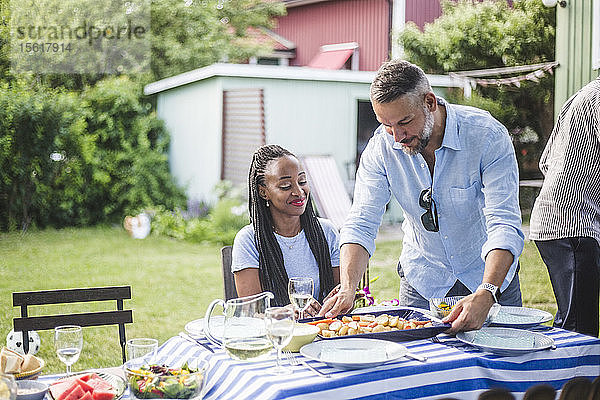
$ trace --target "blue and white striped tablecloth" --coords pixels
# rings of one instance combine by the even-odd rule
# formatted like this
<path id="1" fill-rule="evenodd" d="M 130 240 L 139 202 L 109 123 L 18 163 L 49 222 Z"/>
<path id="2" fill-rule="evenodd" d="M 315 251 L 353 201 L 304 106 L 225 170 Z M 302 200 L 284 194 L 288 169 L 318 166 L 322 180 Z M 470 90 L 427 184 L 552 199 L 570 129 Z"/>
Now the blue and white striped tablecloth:
<path id="1" fill-rule="evenodd" d="M 527 388 L 539 383 L 547 383 L 559 390 L 571 377 L 582 376 L 592 379 L 600 375 L 600 339 L 559 329 L 549 329 L 542 332 L 554 339 L 557 348 L 509 357 L 483 353 L 447 335 L 439 335 L 440 343 L 429 340 L 420 340 L 402 343 L 412 352 L 428 357 L 425 363 L 404 358 L 378 367 L 349 371 L 336 370 L 316 361 L 306 360 L 310 365 L 331 375 L 331 379 L 316 375 L 305 366 L 293 366 L 293 374 L 280 376 L 268 374 L 264 371 L 275 364 L 275 354 L 270 360 L 259 362 L 241 362 L 230 359 L 224 351 L 215 347 L 203 339 L 199 339 L 213 348 L 215 352 L 211 353 L 202 347 L 177 336 L 166 341 L 159 349 L 158 357 L 159 362 L 174 366 L 182 364 L 192 358 L 208 359 L 210 365 L 205 382 L 204 398 L 208 400 L 224 399 L 249 400 L 290 399 L 298 400 L 347 399 L 437 399 L 448 397 L 464 400 L 475 400 L 480 393 L 490 388 L 500 386 L 508 389 L 520 400 Z"/>
<path id="2" fill-rule="evenodd" d="M 529 387 L 543 382 L 559 389 L 570 379 L 576 376 L 594 378 L 600 375 L 600 339 L 558 329 L 550 329 L 542 332 L 554 339 L 557 348 L 509 357 L 483 353 L 447 335 L 440 335 L 440 344 L 429 340 L 420 340 L 403 343 L 410 351 L 428 357 L 427 362 L 423 363 L 405 358 L 377 367 L 360 370 L 344 371 L 331 368 L 319 362 L 306 360 L 310 365 L 331 375 L 330 379 L 321 377 L 302 366 L 295 366 L 293 374 L 281 376 L 266 374 L 265 370 L 274 365 L 274 359 L 261 362 L 242 362 L 231 360 L 224 351 L 213 346 L 215 353 L 211 353 L 199 346 L 178 337 L 171 338 L 159 348 L 159 358 L 166 363 L 182 363 L 189 358 L 198 357 L 208 360 L 210 364 L 205 389 L 205 399 L 303 399 L 438 399 L 444 397 L 453 397 L 459 399 L 476 399 L 481 392 L 492 387 L 501 386 L 510 390 L 519 399 Z"/>

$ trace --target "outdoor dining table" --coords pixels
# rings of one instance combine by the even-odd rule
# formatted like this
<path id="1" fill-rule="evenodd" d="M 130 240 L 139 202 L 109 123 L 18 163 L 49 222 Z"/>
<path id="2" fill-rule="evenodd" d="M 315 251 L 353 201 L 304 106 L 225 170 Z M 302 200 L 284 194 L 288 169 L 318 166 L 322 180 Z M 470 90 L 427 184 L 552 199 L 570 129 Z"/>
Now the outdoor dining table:
<path id="1" fill-rule="evenodd" d="M 592 378 L 600 376 L 600 339 L 556 328 L 542 327 L 537 329 L 554 340 L 557 349 L 537 351 L 517 356 L 504 356 L 482 352 L 446 334 L 439 334 L 437 338 L 402 342 L 410 352 L 427 357 L 426 362 L 403 358 L 376 367 L 354 370 L 334 369 L 320 362 L 297 356 L 315 368 L 330 375 L 330 379 L 322 376 L 301 365 L 292 367 L 293 373 L 285 375 L 272 375 L 265 372 L 275 364 L 275 354 L 268 360 L 257 362 L 245 362 L 233 360 L 221 349 L 202 338 L 198 340 L 215 351 L 211 352 L 204 347 L 178 336 L 170 338 L 159 347 L 157 361 L 169 365 L 180 365 L 189 360 L 196 358 L 207 359 L 210 365 L 205 379 L 204 396 L 205 400 L 226 399 L 320 399 L 438 399 L 448 397 L 467 400 L 476 399 L 481 392 L 493 387 L 503 387 L 511 391 L 519 400 L 529 387 L 541 383 L 549 384 L 558 390 L 569 380 L 577 376 Z M 128 390 L 123 398 L 130 396 Z"/>

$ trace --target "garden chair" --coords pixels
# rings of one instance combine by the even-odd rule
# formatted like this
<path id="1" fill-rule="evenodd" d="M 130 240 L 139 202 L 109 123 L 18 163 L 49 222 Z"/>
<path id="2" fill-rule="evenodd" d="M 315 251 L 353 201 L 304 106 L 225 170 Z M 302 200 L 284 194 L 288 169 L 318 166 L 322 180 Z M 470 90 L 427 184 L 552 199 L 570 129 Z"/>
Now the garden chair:
<path id="1" fill-rule="evenodd" d="M 119 337 L 122 353 L 123 362 L 126 362 L 125 349 L 126 337 L 124 324 L 133 323 L 132 310 L 123 310 L 123 299 L 131 299 L 131 286 L 117 286 L 113 287 L 50 290 L 13 293 L 13 306 L 20 307 L 21 317 L 13 319 L 14 332 L 21 331 L 23 334 L 23 348 L 26 354 L 29 349 L 29 338 L 28 331 L 35 330 L 49 330 L 62 325 L 78 325 L 84 327 L 110 325 L 118 325 Z M 52 305 L 70 303 L 108 301 L 116 300 L 118 310 L 70 314 L 61 314 L 38 316 L 28 316 L 28 306 Z"/>
<path id="2" fill-rule="evenodd" d="M 222 268 L 224 287 L 224 296 L 226 301 L 238 297 L 237 291 L 235 286 L 234 275 L 231 270 L 232 258 L 232 246 L 228 245 L 221 248 L 221 254 Z"/>

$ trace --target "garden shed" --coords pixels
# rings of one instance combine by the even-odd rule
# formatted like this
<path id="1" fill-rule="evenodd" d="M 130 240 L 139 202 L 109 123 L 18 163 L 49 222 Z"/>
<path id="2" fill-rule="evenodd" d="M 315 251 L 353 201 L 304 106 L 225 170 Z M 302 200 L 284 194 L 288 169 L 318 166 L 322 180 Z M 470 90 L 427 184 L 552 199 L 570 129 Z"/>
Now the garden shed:
<path id="1" fill-rule="evenodd" d="M 369 71 L 329 70 L 301 67 L 239 64 L 214 64 L 209 66 L 151 83 L 144 88 L 145 95 L 156 95 L 158 117 L 164 121 L 171 136 L 169 159 L 171 171 L 178 183 L 185 186 L 188 199 L 212 201 L 211 194 L 214 187 L 223 178 L 245 187 L 251 155 L 258 146 L 267 143 L 279 144 L 300 156 L 311 155 L 330 155 L 335 159 L 339 173 L 348 189 L 352 186 L 357 160 L 377 124 L 369 100 L 369 86 L 376 72 Z M 462 80 L 440 75 L 430 75 L 429 79 L 436 92 L 443 95 L 445 88 L 454 87 L 462 88 L 464 84 Z"/>

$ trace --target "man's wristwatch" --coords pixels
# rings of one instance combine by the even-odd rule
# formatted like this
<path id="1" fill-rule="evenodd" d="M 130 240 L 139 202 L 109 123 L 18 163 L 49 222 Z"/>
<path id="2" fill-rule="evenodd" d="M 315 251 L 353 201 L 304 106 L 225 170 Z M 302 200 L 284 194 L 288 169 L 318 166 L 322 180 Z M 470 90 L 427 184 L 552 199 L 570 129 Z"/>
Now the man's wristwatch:
<path id="1" fill-rule="evenodd" d="M 488 291 L 492 294 L 495 303 L 498 303 L 497 294 L 500 288 L 490 283 L 485 282 L 487 283 L 481 283 L 478 287 L 476 291 L 482 289 Z"/>

